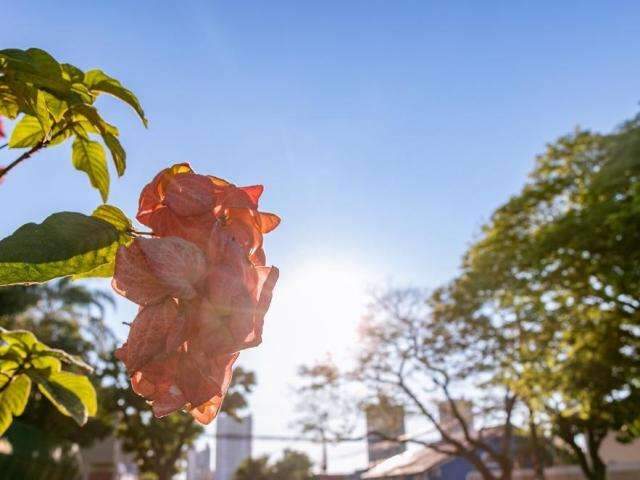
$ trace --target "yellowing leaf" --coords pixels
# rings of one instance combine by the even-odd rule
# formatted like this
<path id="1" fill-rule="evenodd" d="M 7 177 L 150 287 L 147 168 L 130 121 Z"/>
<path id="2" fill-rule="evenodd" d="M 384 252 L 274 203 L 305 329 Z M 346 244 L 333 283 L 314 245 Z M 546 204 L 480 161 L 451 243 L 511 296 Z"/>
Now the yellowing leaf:
<path id="1" fill-rule="evenodd" d="M 126 153 L 119 141 L 114 135 L 105 132 L 102 136 L 105 143 L 111 154 L 117 172 L 120 177 L 124 174 L 126 167 Z"/>
<path id="2" fill-rule="evenodd" d="M 61 371 L 45 376 L 34 373 L 31 375 L 37 382 L 39 391 L 50 400 L 62 414 L 72 417 L 81 426 L 85 424 L 89 416 L 95 416 L 97 409 L 97 401 L 95 389 L 87 377 L 69 372 Z"/>
<path id="3" fill-rule="evenodd" d="M 77 136 L 72 147 L 72 159 L 74 167 L 82 171 L 86 172 L 93 187 L 98 189 L 104 202 L 107 200 L 109 191 L 109 175 L 106 162 L 104 149 L 100 143 L 82 138 Z"/>
<path id="4" fill-rule="evenodd" d="M 44 133 L 41 125 L 37 118 L 26 114 L 17 124 L 14 128 L 8 143 L 10 148 L 27 148 L 35 146 L 44 139 Z"/>
<path id="5" fill-rule="evenodd" d="M 0 394 L 0 436 L 4 433 L 11 424 L 14 417 L 22 414 L 26 406 L 31 389 L 31 379 L 27 376 L 22 374 L 13 378 L 8 385 L 3 385 L 3 390 Z"/>
<path id="6" fill-rule="evenodd" d="M 112 95 L 130 105 L 137 113 L 143 122 L 147 127 L 147 120 L 143 110 L 138 100 L 134 94 L 123 86 L 118 80 L 109 76 L 100 70 L 97 69 L 86 72 L 84 81 L 90 91 L 106 93 Z"/>
<path id="7" fill-rule="evenodd" d="M 114 206 L 106 204 L 102 204 L 92 213 L 92 217 L 98 218 L 107 222 L 114 226 L 118 230 L 121 232 L 126 232 L 130 230 L 132 226 L 130 219 L 118 208 Z"/>

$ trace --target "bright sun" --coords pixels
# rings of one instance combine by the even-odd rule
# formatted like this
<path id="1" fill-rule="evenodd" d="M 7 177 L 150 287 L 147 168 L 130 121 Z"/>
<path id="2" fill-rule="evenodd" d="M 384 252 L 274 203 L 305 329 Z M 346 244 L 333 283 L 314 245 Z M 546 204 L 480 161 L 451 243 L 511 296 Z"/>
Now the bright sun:
<path id="1" fill-rule="evenodd" d="M 342 355 L 352 346 L 356 336 L 356 327 L 364 311 L 366 300 L 366 293 L 370 281 L 364 269 L 347 261 L 327 260 L 316 259 L 301 265 L 289 275 L 277 293 L 281 299 L 287 315 L 296 318 L 296 337 L 305 339 L 306 349 L 305 356 L 318 356 L 327 352 L 336 355 Z"/>

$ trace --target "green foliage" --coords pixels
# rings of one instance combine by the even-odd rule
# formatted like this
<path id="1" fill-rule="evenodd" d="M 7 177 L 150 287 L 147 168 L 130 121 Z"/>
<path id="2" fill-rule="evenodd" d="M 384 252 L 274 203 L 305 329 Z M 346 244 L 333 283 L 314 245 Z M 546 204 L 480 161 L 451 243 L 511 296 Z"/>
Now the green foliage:
<path id="1" fill-rule="evenodd" d="M 262 456 L 254 459 L 250 457 L 241 463 L 234 475 L 233 480 L 310 480 L 314 478 L 312 471 L 313 464 L 309 457 L 304 453 L 289 449 L 285 449 L 281 458 L 272 465 L 269 465 L 269 456 Z"/>
<path id="2" fill-rule="evenodd" d="M 116 170 L 119 176 L 123 175 L 126 168 L 126 153 L 118 139 L 119 133 L 117 128 L 105 121 L 93 105 L 100 94 L 110 94 L 132 107 L 146 127 L 147 121 L 143 109 L 134 94 L 118 81 L 99 70 L 82 71 L 73 65 L 60 63 L 45 51 L 32 48 L 27 50 L 11 49 L 0 50 L 0 115 L 13 119 L 24 114 L 12 133 L 8 144 L 9 148 L 29 148 L 23 159 L 42 148 L 61 143 L 73 136 L 72 158 L 74 167 L 88 174 L 92 187 L 98 188 L 102 198 L 106 203 L 109 189 L 109 174 L 102 145 L 90 137 L 98 136 L 110 152 Z"/>
<path id="3" fill-rule="evenodd" d="M 88 417 L 96 414 L 96 394 L 93 387 L 85 376 L 62 370 L 62 362 L 72 367 L 80 367 L 86 370 L 90 368 L 83 361 L 61 351 L 53 349 L 38 341 L 33 333 L 23 330 L 10 331 L 0 327 L 0 436 L 11 425 L 12 417 L 23 414 L 31 389 L 31 382 L 36 383 L 40 391 L 65 415 L 71 416 L 79 425 L 85 424 Z"/>
<path id="4" fill-rule="evenodd" d="M 105 157 L 104 149 L 100 143 L 95 141 L 85 139 L 81 137 L 77 137 L 74 141 L 72 147 L 72 159 L 74 167 L 79 170 L 84 171 L 88 176 L 93 187 L 98 189 L 104 202 L 107 200 L 109 191 L 109 175 Z"/>
<path id="5" fill-rule="evenodd" d="M 89 362 L 96 368 L 89 377 L 97 392 L 98 410 L 95 417 L 90 418 L 82 428 L 70 417 L 64 415 L 37 389 L 33 387 L 27 407 L 22 415 L 15 420 L 5 435 L 13 447 L 11 456 L 0 456 L 0 471 L 7 472 L 8 478 L 73 478 L 71 473 L 77 466 L 76 446 L 89 446 L 114 430 L 117 414 L 106 406 L 103 384 L 111 382 L 104 374 L 102 359 L 115 348 L 115 339 L 103 323 L 103 316 L 106 306 L 114 304 L 112 296 L 100 290 L 95 290 L 66 278 L 44 284 L 21 286 L 0 287 L 0 323 L 10 330 L 30 330 L 44 343 L 50 347 L 49 355 L 59 359 L 63 357 L 80 363 Z M 49 360 L 39 364 L 39 359 L 32 362 L 43 368 Z"/>
<path id="6" fill-rule="evenodd" d="M 44 140 L 44 134 L 41 125 L 37 118 L 26 114 L 17 124 L 14 129 L 9 140 L 8 144 L 10 148 L 24 148 L 33 147 Z"/>
<path id="7" fill-rule="evenodd" d="M 84 425 L 89 416 L 95 416 L 97 410 L 97 406 L 95 390 L 87 377 L 69 372 L 59 371 L 61 372 L 51 373 L 47 378 L 37 373 L 33 376 L 38 380 L 38 387 L 41 393 L 53 403 L 59 411 L 65 415 L 72 417 L 79 425 Z"/>
<path id="8" fill-rule="evenodd" d="M 600 443 L 609 431 L 633 434 L 640 409 L 640 223 L 640 121 L 636 118 L 609 136 L 579 130 L 556 141 L 537 160 L 529 181 L 520 192 L 498 209 L 483 230 L 483 235 L 466 254 L 461 275 L 450 285 L 435 293 L 432 303 L 443 324 L 468 324 L 470 334 L 482 333 L 495 367 L 494 381 L 513 388 L 570 450 L 588 478 L 603 478 L 605 466 L 599 456 Z"/>
<path id="9" fill-rule="evenodd" d="M 22 374 L 8 380 L 3 374 L 3 379 L 0 388 L 0 435 L 5 432 L 7 428 L 11 425 L 14 416 L 18 416 L 22 414 L 26 406 L 31 389 L 31 381 L 28 375 Z"/>
<path id="10" fill-rule="evenodd" d="M 124 215 L 114 213 L 115 206 L 109 209 L 99 209 L 96 216 L 87 216 L 79 213 L 65 212 L 53 214 L 40 224 L 25 224 L 10 236 L 0 241 L 0 286 L 20 283 L 43 282 L 57 277 L 101 272 L 100 268 L 113 263 L 117 249 L 121 245 L 126 244 L 130 239 L 125 226 Z M 112 211 L 111 216 L 105 216 L 106 211 Z"/>
<path id="11" fill-rule="evenodd" d="M 126 152 L 120 143 L 118 129 L 104 120 L 93 105 L 98 96 L 105 93 L 118 98 L 132 107 L 147 127 L 147 120 L 138 99 L 118 81 L 99 70 L 84 72 L 71 64 L 61 64 L 45 51 L 33 48 L 26 50 L 12 49 L 0 50 L 0 116 L 16 119 L 21 115 L 9 139 L 8 147 L 29 149 L 0 171 L 0 179 L 16 166 L 43 148 L 62 143 L 73 136 L 72 159 L 74 167 L 86 173 L 92 185 L 98 189 L 104 203 L 108 198 L 110 178 L 104 148 L 95 138 L 100 138 L 109 151 L 118 175 L 123 175 L 126 168 Z M 70 323 L 59 320 L 59 312 L 48 311 L 44 321 L 26 325 L 31 328 L 47 328 L 42 332 L 66 349 L 49 348 L 27 330 L 0 331 L 0 435 L 9 427 L 14 416 L 22 414 L 30 394 L 40 419 L 49 412 L 42 406 L 44 397 L 60 412 L 83 426 L 98 410 L 95 388 L 87 377 L 61 368 L 66 365 L 75 370 L 91 370 L 83 360 L 64 351 L 79 351 L 80 340 L 74 318 Z M 28 284 L 47 281 L 59 277 L 112 276 L 117 248 L 131 241 L 131 223 L 117 207 L 102 205 L 90 216 L 69 212 L 54 213 L 41 224 L 26 224 L 0 242 L 0 285 Z M 40 294 L 47 298 L 46 305 L 59 305 L 64 313 L 75 312 L 74 305 L 81 304 L 102 308 L 101 304 L 81 288 L 68 287 L 68 279 L 57 283 L 61 290 L 45 287 L 16 287 L 0 289 L 0 315 L 5 323 L 29 323 L 29 317 L 16 319 L 41 303 Z M 32 395 L 31 382 L 37 384 L 37 393 Z M 98 338 L 95 346 L 101 345 L 106 339 Z"/>
<path id="12" fill-rule="evenodd" d="M 233 480 L 272 480 L 270 468 L 268 464 L 269 458 L 265 455 L 257 458 L 248 458 L 241 463 L 234 475 Z"/>
<path id="13" fill-rule="evenodd" d="M 304 453 L 289 449 L 285 449 L 282 456 L 271 468 L 273 480 L 310 480 L 315 477 L 312 473 L 312 468 L 313 464 L 309 457 Z"/>
<path id="14" fill-rule="evenodd" d="M 105 204 L 99 206 L 92 214 L 93 217 L 103 220 L 111 224 L 121 233 L 128 233 L 132 228 L 132 224 L 130 219 L 119 209 L 114 206 Z"/>

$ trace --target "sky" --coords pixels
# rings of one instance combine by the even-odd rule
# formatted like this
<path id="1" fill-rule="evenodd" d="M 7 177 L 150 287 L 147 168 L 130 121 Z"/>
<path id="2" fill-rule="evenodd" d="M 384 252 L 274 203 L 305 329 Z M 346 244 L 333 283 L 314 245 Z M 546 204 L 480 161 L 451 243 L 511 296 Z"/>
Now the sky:
<path id="1" fill-rule="evenodd" d="M 264 183 L 262 209 L 280 214 L 283 224 L 266 238 L 268 261 L 280 268 L 281 275 L 267 319 L 263 345 L 240 356 L 240 365 L 256 371 L 259 384 L 250 399 L 256 434 L 293 434 L 295 396 L 291 395 L 298 366 L 330 355 L 345 364 L 357 345 L 355 331 L 370 288 L 385 284 L 435 287 L 454 277 L 464 252 L 494 209 L 522 186 L 537 154 L 551 141 L 579 126 L 606 132 L 638 112 L 640 67 L 640 3 L 633 1 L 354 1 L 159 1 L 61 2 L 25 0 L 4 5 L 0 48 L 42 47 L 60 60 L 88 69 L 98 67 L 119 79 L 138 95 L 150 121 L 146 130 L 127 107 L 107 97 L 98 101 L 106 119 L 118 126 L 129 158 L 126 175 L 117 180 L 113 171 L 110 202 L 134 217 L 140 190 L 161 169 L 178 162 L 189 162 L 196 171 L 223 177 L 241 185 Z M 90 213 L 101 200 L 84 175 L 71 167 L 69 144 L 39 154 L 12 171 L 0 188 L 0 235 L 6 236 L 22 224 L 64 210 Z M 364 465 L 364 445 L 353 444 L 331 449 L 330 467 L 334 472 Z M 107 320 L 121 337 L 136 308 L 123 298 Z M 256 441 L 253 452 L 278 454 L 286 444 Z M 319 448 L 298 443 L 290 447 L 306 449 L 317 461 Z M 0 164 L 11 162 L 17 153 L 2 149 Z"/>

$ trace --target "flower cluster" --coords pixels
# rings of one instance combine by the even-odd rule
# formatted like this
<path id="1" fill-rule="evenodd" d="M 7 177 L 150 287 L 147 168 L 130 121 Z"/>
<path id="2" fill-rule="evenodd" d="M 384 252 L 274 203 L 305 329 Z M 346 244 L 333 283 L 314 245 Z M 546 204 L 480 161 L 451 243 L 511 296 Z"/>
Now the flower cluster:
<path id="1" fill-rule="evenodd" d="M 263 235 L 277 227 L 280 221 L 276 215 L 258 211 L 258 200 L 263 190 L 262 186 L 238 187 L 217 177 L 195 174 L 187 164 L 178 164 L 161 172 L 142 191 L 137 219 L 152 229 L 153 238 L 138 237 L 117 252 L 113 285 L 116 291 L 141 307 L 132 324 L 126 343 L 116 351 L 116 356 L 125 363 L 134 391 L 149 400 L 157 417 L 185 408 L 199 422 L 207 424 L 217 415 L 231 380 L 232 368 L 240 350 L 258 345 L 261 341 L 264 320 L 278 276 L 278 268 L 265 266 Z"/>

